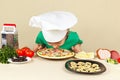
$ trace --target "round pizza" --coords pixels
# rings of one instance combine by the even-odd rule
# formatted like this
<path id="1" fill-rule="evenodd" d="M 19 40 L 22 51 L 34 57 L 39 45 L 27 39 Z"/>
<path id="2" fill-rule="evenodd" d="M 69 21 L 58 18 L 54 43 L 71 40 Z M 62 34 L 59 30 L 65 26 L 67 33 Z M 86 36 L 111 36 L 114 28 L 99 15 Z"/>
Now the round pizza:
<path id="1" fill-rule="evenodd" d="M 74 56 L 74 52 L 68 51 L 70 50 L 62 49 L 49 48 L 45 48 L 41 50 L 39 50 L 37 51 L 37 55 L 44 58 L 53 59 L 62 59 L 69 58 Z"/>

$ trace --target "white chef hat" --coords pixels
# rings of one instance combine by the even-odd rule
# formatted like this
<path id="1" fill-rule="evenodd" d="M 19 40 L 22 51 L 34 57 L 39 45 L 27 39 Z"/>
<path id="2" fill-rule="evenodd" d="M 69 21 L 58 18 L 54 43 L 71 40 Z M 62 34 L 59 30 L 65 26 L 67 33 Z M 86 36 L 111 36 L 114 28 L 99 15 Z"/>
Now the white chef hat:
<path id="1" fill-rule="evenodd" d="M 69 12 L 61 11 L 52 11 L 54 12 L 50 12 L 42 14 L 37 16 L 33 16 L 30 20 L 29 25 L 34 27 L 38 27 L 42 29 L 43 35 L 46 40 L 46 41 L 51 42 L 57 42 L 63 39 L 65 36 L 67 32 L 67 28 L 68 29 L 72 27 L 77 23 L 77 19 L 76 16 Z"/>

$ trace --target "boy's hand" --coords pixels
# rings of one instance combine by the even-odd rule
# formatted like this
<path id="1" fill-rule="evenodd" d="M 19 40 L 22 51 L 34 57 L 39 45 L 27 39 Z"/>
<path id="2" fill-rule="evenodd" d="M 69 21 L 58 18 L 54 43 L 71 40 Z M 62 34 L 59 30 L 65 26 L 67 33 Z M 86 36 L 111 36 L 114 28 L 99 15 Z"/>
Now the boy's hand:
<path id="1" fill-rule="evenodd" d="M 77 53 L 81 51 L 81 46 L 82 45 L 78 44 L 74 46 L 73 45 L 72 50 L 76 53 Z"/>
<path id="2" fill-rule="evenodd" d="M 37 44 L 34 48 L 33 51 L 36 52 L 41 49 L 42 49 L 42 45 Z"/>

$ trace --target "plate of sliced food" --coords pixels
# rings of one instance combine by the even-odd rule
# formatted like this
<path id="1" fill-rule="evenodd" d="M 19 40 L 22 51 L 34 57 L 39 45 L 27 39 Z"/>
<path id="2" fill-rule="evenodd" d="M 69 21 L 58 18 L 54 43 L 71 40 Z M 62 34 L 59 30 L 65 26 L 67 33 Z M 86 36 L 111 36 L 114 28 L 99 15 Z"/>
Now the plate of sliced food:
<path id="1" fill-rule="evenodd" d="M 15 64 L 21 64 L 26 63 L 31 61 L 31 58 L 30 57 L 22 56 L 16 56 L 18 57 L 10 58 L 9 57 L 8 62 Z"/>
<path id="2" fill-rule="evenodd" d="M 50 59 L 63 59 L 70 58 L 74 56 L 74 52 L 69 51 L 69 50 L 64 49 L 60 49 L 48 48 L 44 48 L 46 49 L 39 50 L 37 51 L 37 55 L 43 58 Z"/>
<path id="3" fill-rule="evenodd" d="M 77 53 L 76 53 L 74 57 L 78 59 L 94 59 L 95 57 L 95 53 L 93 52 L 88 52 L 82 51 Z"/>
<path id="4" fill-rule="evenodd" d="M 95 74 L 102 73 L 106 71 L 106 67 L 100 62 L 92 60 L 68 60 L 65 64 L 65 68 L 70 71 L 83 74 Z"/>

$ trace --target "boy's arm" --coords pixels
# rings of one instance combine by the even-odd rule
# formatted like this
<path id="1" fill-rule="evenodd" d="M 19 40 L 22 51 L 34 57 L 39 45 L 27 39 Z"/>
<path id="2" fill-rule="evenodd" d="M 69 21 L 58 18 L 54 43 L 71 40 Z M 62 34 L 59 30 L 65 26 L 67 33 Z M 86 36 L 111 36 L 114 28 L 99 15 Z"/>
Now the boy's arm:
<path id="1" fill-rule="evenodd" d="M 76 45 L 72 47 L 72 50 L 77 53 L 78 52 L 82 51 L 81 46 L 81 44 L 76 44 Z"/>
<path id="2" fill-rule="evenodd" d="M 38 44 L 36 44 L 33 49 L 34 52 L 37 52 L 38 50 L 43 48 L 42 45 Z"/>

